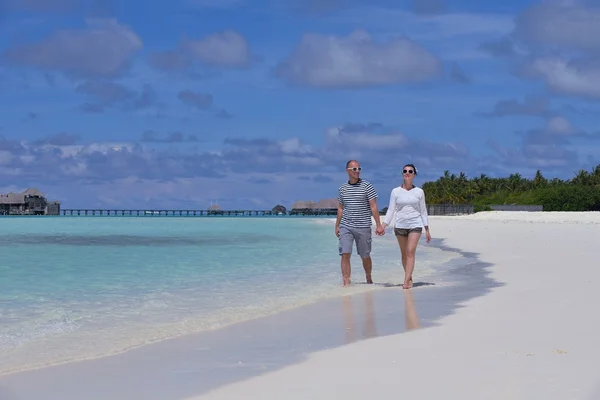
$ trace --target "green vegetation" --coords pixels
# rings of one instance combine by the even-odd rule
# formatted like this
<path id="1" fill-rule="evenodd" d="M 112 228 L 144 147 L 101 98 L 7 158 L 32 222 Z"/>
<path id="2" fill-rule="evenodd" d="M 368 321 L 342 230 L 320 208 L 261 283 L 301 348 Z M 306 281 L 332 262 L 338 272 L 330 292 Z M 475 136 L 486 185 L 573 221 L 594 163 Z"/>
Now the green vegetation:
<path id="1" fill-rule="evenodd" d="M 539 169 L 533 179 L 527 179 L 518 174 L 512 174 L 507 178 L 490 178 L 484 174 L 470 179 L 462 172 L 458 175 L 452 174 L 447 171 L 437 181 L 424 183 L 422 187 L 426 194 L 428 204 L 473 204 L 476 211 L 488 210 L 490 205 L 543 205 L 545 211 L 600 211 L 600 163 L 590 172 L 581 169 L 574 178 L 564 181 L 558 178 L 546 179 Z"/>

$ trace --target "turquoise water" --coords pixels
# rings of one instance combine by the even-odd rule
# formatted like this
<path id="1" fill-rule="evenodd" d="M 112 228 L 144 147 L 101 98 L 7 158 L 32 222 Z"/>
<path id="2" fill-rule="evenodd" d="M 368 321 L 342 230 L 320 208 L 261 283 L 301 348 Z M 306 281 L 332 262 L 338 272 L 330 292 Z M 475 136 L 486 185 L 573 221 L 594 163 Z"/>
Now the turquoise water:
<path id="1" fill-rule="evenodd" d="M 337 240 L 333 232 L 333 220 L 321 218 L 210 218 L 166 217 L 155 218 L 109 217 L 60 217 L 56 218 L 1 218 L 0 252 L 0 373 L 111 354 L 133 347 L 184 334 L 215 328 L 353 291 L 375 290 L 371 285 L 355 285 L 349 289 L 341 289 Z M 389 233 L 384 237 L 373 237 L 374 281 L 397 283 L 403 281 L 395 238 Z M 419 246 L 417 278 L 435 273 L 435 267 L 458 255 L 427 246 Z M 365 281 L 362 268 L 356 255 L 353 259 L 353 281 Z"/>

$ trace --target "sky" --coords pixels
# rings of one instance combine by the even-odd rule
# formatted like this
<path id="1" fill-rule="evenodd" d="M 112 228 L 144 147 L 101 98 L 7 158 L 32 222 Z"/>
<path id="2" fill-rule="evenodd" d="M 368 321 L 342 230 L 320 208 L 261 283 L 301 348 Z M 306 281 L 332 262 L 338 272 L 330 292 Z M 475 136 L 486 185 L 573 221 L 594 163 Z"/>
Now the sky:
<path id="1" fill-rule="evenodd" d="M 295 201 L 334 198 L 346 178 L 345 161 L 357 159 L 363 168 L 362 178 L 372 182 L 378 192 L 380 209 L 387 205 L 391 189 L 401 184 L 401 167 L 410 162 L 418 168 L 417 187 L 446 172 L 504 177 L 516 172 L 530 179 L 539 168 L 546 177 L 569 178 L 600 163 L 600 3 L 586 0 L 519 1 L 413 0 L 0 0 L 0 193 L 38 188 L 51 200 L 60 200 L 62 208 L 166 208 L 205 209 L 214 203 L 225 209 L 269 209 L 279 203 L 289 208 Z"/>

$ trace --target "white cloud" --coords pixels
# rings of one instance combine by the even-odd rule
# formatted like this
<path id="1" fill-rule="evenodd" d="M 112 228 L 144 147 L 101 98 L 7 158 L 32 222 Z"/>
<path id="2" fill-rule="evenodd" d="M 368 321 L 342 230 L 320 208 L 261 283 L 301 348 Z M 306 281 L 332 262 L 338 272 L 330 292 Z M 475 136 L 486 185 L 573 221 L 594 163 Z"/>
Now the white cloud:
<path id="1" fill-rule="evenodd" d="M 299 138 L 295 137 L 281 141 L 280 144 L 282 151 L 286 153 L 309 153 L 314 151 L 312 146 L 302 143 Z"/>
<path id="2" fill-rule="evenodd" d="M 510 32 L 514 27 L 514 23 L 511 17 L 504 15 L 464 13 L 451 13 L 430 17 L 422 22 L 422 30 L 430 30 L 429 38 L 434 39 L 437 34 L 445 37 L 456 38 L 462 36 L 481 36 L 492 35 L 496 36 Z"/>
<path id="3" fill-rule="evenodd" d="M 277 72 L 280 77 L 292 83 L 327 88 L 347 88 L 396 83 L 423 81 L 433 78 L 441 71 L 440 61 L 429 52 L 407 38 L 396 38 L 384 43 L 376 43 L 366 31 L 356 30 L 346 37 L 306 34 L 291 55 L 278 66 Z"/>
<path id="4" fill-rule="evenodd" d="M 495 168 L 502 165 L 523 168 L 530 168 L 534 169 L 543 168 L 553 169 L 559 167 L 579 165 L 578 154 L 568 147 L 554 144 L 533 144 L 523 143 L 522 146 L 514 148 L 507 148 L 491 142 L 492 148 L 498 153 L 499 159 L 491 158 L 490 161 L 496 163 Z"/>
<path id="5" fill-rule="evenodd" d="M 87 29 L 73 30 L 60 30 L 38 42 L 14 47 L 5 52 L 4 57 L 13 64 L 35 67 L 45 70 L 59 71 L 69 75 L 88 77 L 110 77 L 119 75 L 127 68 L 131 59 L 143 46 L 141 38 L 128 27 L 120 24 L 116 20 L 111 19 L 107 20 L 89 20 Z"/>
<path id="6" fill-rule="evenodd" d="M 237 32 L 230 30 L 212 34 L 204 38 L 185 42 L 184 47 L 192 57 L 207 64 L 219 66 L 234 67 L 240 67 L 247 66 L 251 60 L 251 55 L 248 43 L 245 37 Z"/>
<path id="7" fill-rule="evenodd" d="M 0 166 L 6 165 L 10 165 L 10 164 L 14 157 L 13 156 L 10 152 L 6 151 L 0 151 Z"/>
<path id="8" fill-rule="evenodd" d="M 527 42 L 534 44 L 542 44 L 561 47 L 568 49 L 577 49 L 586 51 L 593 50 L 600 50 L 600 9 L 597 4 L 593 7 L 591 1 L 571 0 L 551 0 L 540 2 L 532 6 L 519 16 L 517 20 L 516 33 L 518 37 Z"/>
<path id="9" fill-rule="evenodd" d="M 287 155 L 283 155 L 282 160 L 285 164 L 292 165 L 299 165 L 310 166 L 314 167 L 321 166 L 323 163 L 320 157 L 316 156 L 301 156 Z"/>
<path id="10" fill-rule="evenodd" d="M 438 40 L 451 38 L 456 39 L 467 37 L 477 37 L 478 41 L 485 37 L 496 37 L 510 33 L 514 28 L 514 19 L 512 15 L 504 14 L 460 13 L 448 13 L 421 18 L 413 13 L 402 10 L 381 7 L 367 6 L 347 10 L 326 19 L 329 23 L 351 26 L 371 26 L 374 31 L 391 33 L 398 32 L 410 32 L 412 38 L 420 40 Z"/>
<path id="11" fill-rule="evenodd" d="M 27 155 L 21 155 L 19 158 L 22 164 L 26 166 L 31 164 L 35 162 L 36 158 L 35 155 L 29 154 L 25 154 Z"/>
<path id="12" fill-rule="evenodd" d="M 417 162 L 426 176 L 438 169 L 458 169 L 472 174 L 480 160 L 459 143 L 443 143 L 408 137 L 401 132 L 389 131 L 379 123 L 366 124 L 347 124 L 328 128 L 324 131 L 322 144 L 308 144 L 296 136 L 281 140 L 263 139 L 225 139 L 223 150 L 209 152 L 187 146 L 168 148 L 153 148 L 134 143 L 91 143 L 83 145 L 49 145 L 43 139 L 32 143 L 8 141 L 0 142 L 6 153 L 0 153 L 1 161 L 10 158 L 10 166 L 0 166 L 3 186 L 14 184 L 37 187 L 70 207 L 123 206 L 142 206 L 203 208 L 197 204 L 217 198 L 223 208 L 236 208 L 248 203 L 250 197 L 269 208 L 287 198 L 290 204 L 307 193 L 317 198 L 327 198 L 335 179 L 343 180 L 345 162 L 352 158 L 358 159 L 369 174 L 369 179 L 384 185 L 398 175 L 399 162 Z M 529 134 L 519 149 L 498 149 L 501 159 L 494 168 L 505 165 L 543 166 L 578 165 L 578 154 L 565 146 L 566 140 L 577 136 L 576 129 L 565 119 L 558 117 L 549 120 L 544 128 Z M 77 189 L 68 189 L 69 184 Z M 53 188 L 50 193 L 45 187 Z"/>
<path id="13" fill-rule="evenodd" d="M 363 153 L 370 151 L 380 151 L 399 150 L 408 144 L 408 139 L 401 133 L 375 134 L 366 131 L 352 132 L 345 132 L 343 127 L 333 127 L 326 130 L 325 137 L 326 146 L 332 149 L 338 149 L 344 151 L 348 149 L 354 149 Z"/>
<path id="14" fill-rule="evenodd" d="M 513 37 L 528 48 L 530 58 L 525 61 L 523 71 L 525 76 L 538 78 L 544 81 L 549 89 L 556 93 L 592 99 L 600 99 L 600 32 L 600 7 L 596 1 L 578 0 L 545 0 L 526 8 L 516 19 L 516 26 Z"/>
<path id="15" fill-rule="evenodd" d="M 120 152 L 127 151 L 133 151 L 138 145 L 130 143 L 120 143 L 116 142 L 112 143 L 108 142 L 93 142 L 88 144 L 76 145 L 54 145 L 46 144 L 39 146 L 33 146 L 24 142 L 23 144 L 24 148 L 34 151 L 38 150 L 43 151 L 55 151 L 62 158 L 66 158 L 75 157 L 81 155 L 87 155 L 95 153 L 106 154 L 112 151 Z"/>
<path id="16" fill-rule="evenodd" d="M 8 154 L 0 153 L 2 160 L 11 162 L 10 166 L 18 172 L 23 180 L 42 179 L 56 183 L 66 180 L 72 180 L 82 184 L 88 181 L 109 182 L 129 177 L 138 179 L 167 180 L 201 177 L 217 180 L 239 173 L 264 174 L 288 173 L 296 170 L 299 166 L 310 167 L 312 173 L 327 173 L 346 162 L 348 158 L 358 158 L 366 164 L 375 163 L 379 160 L 394 160 L 389 156 L 405 152 L 432 159 L 462 159 L 469 155 L 463 147 L 450 144 L 432 143 L 410 139 L 400 132 L 374 132 L 382 129 L 381 124 L 347 124 L 325 130 L 322 145 L 312 145 L 295 136 L 281 140 L 259 139 L 226 139 L 222 150 L 218 152 L 204 151 L 186 146 L 167 148 L 155 148 L 133 143 L 48 144 L 46 140 L 20 143 L 5 141 L 3 146 Z M 37 165 L 36 170 L 30 170 L 29 165 Z M 385 162 L 381 165 L 385 170 Z"/>
<path id="17" fill-rule="evenodd" d="M 176 72 L 189 70 L 198 65 L 226 68 L 244 68 L 251 65 L 254 57 L 249 44 L 246 38 L 238 32 L 231 30 L 220 31 L 198 39 L 185 38 L 173 49 L 164 51 L 154 52 L 149 55 L 150 65 L 155 68 L 163 71 Z"/>
<path id="18" fill-rule="evenodd" d="M 600 64 L 580 64 L 572 62 L 568 62 L 560 58 L 539 58 L 534 60 L 529 68 L 534 74 L 542 78 L 551 89 L 557 92 L 585 97 L 600 99 Z"/>
<path id="19" fill-rule="evenodd" d="M 552 118 L 548 121 L 547 128 L 549 133 L 559 135 L 564 135 L 566 136 L 574 134 L 576 131 L 570 122 L 563 117 L 558 116 Z"/>

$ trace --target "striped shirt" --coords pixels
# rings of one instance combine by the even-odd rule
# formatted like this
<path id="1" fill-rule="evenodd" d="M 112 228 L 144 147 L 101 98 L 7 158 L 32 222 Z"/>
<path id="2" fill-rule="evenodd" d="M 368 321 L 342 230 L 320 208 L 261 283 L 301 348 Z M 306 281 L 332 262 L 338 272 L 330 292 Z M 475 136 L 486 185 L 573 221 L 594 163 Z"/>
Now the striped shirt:
<path id="1" fill-rule="evenodd" d="M 371 211 L 369 203 L 370 200 L 377 198 L 377 192 L 370 182 L 360 179 L 357 183 L 353 184 L 347 182 L 341 185 L 338 191 L 338 201 L 342 204 L 343 210 L 340 225 L 352 228 L 370 228 L 372 224 L 371 219 Z"/>

